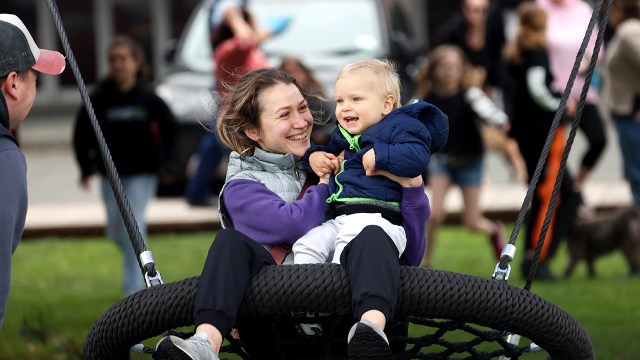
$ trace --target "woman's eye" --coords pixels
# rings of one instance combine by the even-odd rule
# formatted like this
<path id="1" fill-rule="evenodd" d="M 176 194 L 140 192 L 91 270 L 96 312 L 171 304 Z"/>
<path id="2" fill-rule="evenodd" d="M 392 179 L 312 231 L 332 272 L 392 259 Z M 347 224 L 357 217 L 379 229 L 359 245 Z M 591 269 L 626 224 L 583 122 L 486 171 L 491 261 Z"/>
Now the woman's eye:
<path id="1" fill-rule="evenodd" d="M 339 104 L 343 103 L 343 100 L 342 99 L 338 99 L 337 98 L 336 103 Z"/>
<path id="2" fill-rule="evenodd" d="M 289 116 L 289 112 L 284 112 L 280 114 L 280 118 L 285 118 Z"/>
<path id="3" fill-rule="evenodd" d="M 363 99 L 360 97 L 354 97 L 353 100 L 355 101 L 359 101 Z"/>
<path id="4" fill-rule="evenodd" d="M 299 111 L 303 112 L 307 110 L 308 109 L 308 105 L 306 104 L 301 106 L 300 105 Z"/>

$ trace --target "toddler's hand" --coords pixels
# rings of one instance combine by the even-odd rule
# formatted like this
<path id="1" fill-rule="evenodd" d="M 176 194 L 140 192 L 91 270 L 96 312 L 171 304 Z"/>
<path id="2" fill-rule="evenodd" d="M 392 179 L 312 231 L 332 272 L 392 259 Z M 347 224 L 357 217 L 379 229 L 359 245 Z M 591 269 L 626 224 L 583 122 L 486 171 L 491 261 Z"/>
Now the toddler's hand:
<path id="1" fill-rule="evenodd" d="M 372 173 L 375 169 L 375 152 L 373 148 L 369 150 L 363 155 L 362 163 L 366 174 L 367 175 L 371 175 Z"/>
<path id="2" fill-rule="evenodd" d="M 309 155 L 309 164 L 316 175 L 321 178 L 329 175 L 339 167 L 338 158 L 334 155 L 330 153 L 326 152 L 319 151 L 315 151 Z"/>

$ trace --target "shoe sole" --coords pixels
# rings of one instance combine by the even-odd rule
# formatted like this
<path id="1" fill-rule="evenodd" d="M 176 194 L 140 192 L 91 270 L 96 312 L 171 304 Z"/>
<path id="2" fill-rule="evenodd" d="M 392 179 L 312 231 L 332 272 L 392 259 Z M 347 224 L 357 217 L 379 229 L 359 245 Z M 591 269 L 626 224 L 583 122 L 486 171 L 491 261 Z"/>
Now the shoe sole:
<path id="1" fill-rule="evenodd" d="M 376 360 L 381 360 L 394 359 L 389 344 L 373 329 L 366 325 L 358 323 L 356 329 L 355 333 L 348 345 L 348 358 L 357 360 L 361 359 Z"/>
<path id="2" fill-rule="evenodd" d="M 177 345 L 171 341 L 171 337 L 166 337 L 158 344 L 157 349 L 153 356 L 153 360 L 192 360 L 194 359 L 190 356 Z"/>

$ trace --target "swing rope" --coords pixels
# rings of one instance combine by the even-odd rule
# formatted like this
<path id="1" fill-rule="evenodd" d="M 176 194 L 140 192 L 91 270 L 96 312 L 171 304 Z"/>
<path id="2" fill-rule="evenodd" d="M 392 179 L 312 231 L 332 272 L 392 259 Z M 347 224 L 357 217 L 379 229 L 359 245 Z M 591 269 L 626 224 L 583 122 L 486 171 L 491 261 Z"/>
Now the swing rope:
<path id="1" fill-rule="evenodd" d="M 155 268 L 155 264 L 151 252 L 147 250 L 145 242 L 140 233 L 137 223 L 127 199 L 114 163 L 97 119 L 86 87 L 65 31 L 63 25 L 55 0 L 47 0 L 53 19 L 71 69 L 79 86 L 79 90 L 94 131 L 109 181 L 122 216 L 130 239 L 134 250 L 138 257 L 138 261 L 144 278 L 148 287 L 157 285 L 162 283 L 162 279 L 159 272 Z"/>
<path id="2" fill-rule="evenodd" d="M 571 125 L 571 129 L 563 152 L 560 167 L 546 212 L 542 228 L 532 261 L 530 270 L 524 288 L 530 292 L 546 237 L 556 205 L 569 154 L 573 144 L 581 118 L 593 73 L 595 69 L 604 37 L 604 30 L 612 8 L 613 0 L 608 1 L 606 12 L 602 15 L 602 0 L 597 1 L 568 80 L 545 143 L 543 149 L 516 220 L 508 245 L 515 246 L 517 238 L 523 224 L 526 213 L 531 203 L 555 135 L 563 114 L 566 110 L 567 102 L 594 28 L 599 19 L 599 26 L 596 40 L 581 92 L 575 115 Z M 513 253 L 502 252 L 501 258 L 492 277 L 507 281 L 509 269 L 509 263 L 513 258 Z"/>

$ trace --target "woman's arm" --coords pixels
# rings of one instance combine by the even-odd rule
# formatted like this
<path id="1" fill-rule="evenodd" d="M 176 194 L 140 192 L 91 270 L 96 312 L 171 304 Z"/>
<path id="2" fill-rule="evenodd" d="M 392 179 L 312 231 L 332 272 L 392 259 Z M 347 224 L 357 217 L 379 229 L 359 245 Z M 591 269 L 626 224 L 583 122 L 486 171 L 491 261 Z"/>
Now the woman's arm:
<path id="1" fill-rule="evenodd" d="M 406 265 L 415 266 L 419 265 L 423 257 L 426 246 L 426 225 L 430 212 L 429 200 L 424 190 L 424 186 L 421 181 L 420 186 L 412 187 L 403 187 L 402 192 L 401 209 L 403 220 L 403 226 L 405 230 L 407 241 L 405 250 L 401 258 L 401 262 Z"/>
<path id="2" fill-rule="evenodd" d="M 430 209 L 429 200 L 424 190 L 424 184 L 421 176 L 411 178 L 399 177 L 385 171 L 377 170 L 371 175 L 383 175 L 400 184 L 402 188 L 401 211 L 403 219 L 403 226 L 405 230 L 407 241 L 406 247 L 401 259 L 401 264 L 406 265 L 415 266 L 419 265 L 423 257 L 426 246 L 426 223 L 430 213 Z"/>
<path id="3" fill-rule="evenodd" d="M 284 200 L 261 184 L 255 181 L 242 179 L 230 181 L 225 187 L 223 200 L 228 213 L 233 223 L 234 228 L 262 244 L 292 244 L 309 230 L 323 222 L 329 206 L 325 201 L 329 194 L 328 185 L 322 184 L 311 186 L 307 189 L 302 199 L 289 203 Z"/>
<path id="4" fill-rule="evenodd" d="M 484 91 L 476 87 L 471 87 L 465 91 L 464 98 L 476 114 L 484 123 L 503 128 L 509 125 L 509 120 L 507 116 L 491 99 Z"/>

